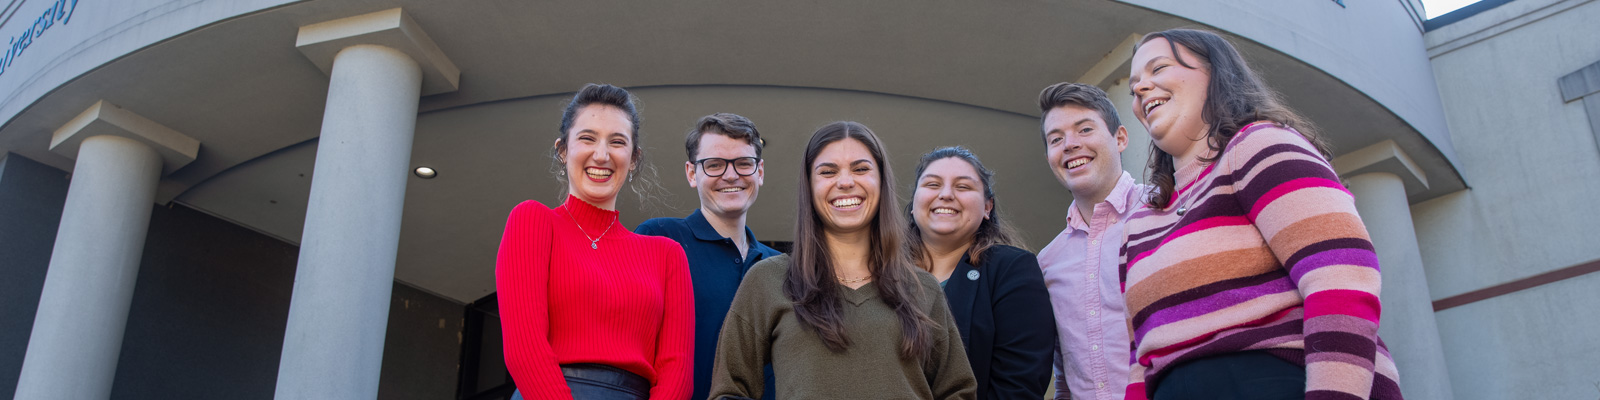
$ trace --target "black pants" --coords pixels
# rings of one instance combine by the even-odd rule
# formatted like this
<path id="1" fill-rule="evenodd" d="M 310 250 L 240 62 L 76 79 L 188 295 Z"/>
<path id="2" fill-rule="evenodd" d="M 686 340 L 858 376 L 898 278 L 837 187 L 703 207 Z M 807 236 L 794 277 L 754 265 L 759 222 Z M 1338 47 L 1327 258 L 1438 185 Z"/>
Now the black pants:
<path id="1" fill-rule="evenodd" d="M 1307 379 L 1304 368 L 1261 351 L 1251 351 L 1210 357 L 1184 363 L 1177 366 L 1158 382 L 1153 400 L 1206 399 L 1233 400 L 1271 400 L 1304 399 Z"/>
<path id="2" fill-rule="evenodd" d="M 651 385 L 647 379 L 621 369 L 601 364 L 568 364 L 561 367 L 566 382 L 575 400 L 648 400 Z M 520 389 L 513 394 L 512 400 L 521 400 Z"/>

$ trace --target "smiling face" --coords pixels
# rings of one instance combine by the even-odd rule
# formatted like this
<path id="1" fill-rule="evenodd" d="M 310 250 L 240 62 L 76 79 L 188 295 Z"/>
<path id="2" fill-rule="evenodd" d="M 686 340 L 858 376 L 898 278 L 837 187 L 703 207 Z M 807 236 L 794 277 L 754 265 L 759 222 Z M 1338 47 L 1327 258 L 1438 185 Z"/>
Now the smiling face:
<path id="1" fill-rule="evenodd" d="M 1073 193 L 1074 197 L 1094 202 L 1102 200 L 1116 184 L 1122 174 L 1121 153 L 1127 146 L 1126 128 L 1119 127 L 1115 132 L 1109 131 L 1099 112 L 1090 108 L 1074 105 L 1066 105 L 1051 109 L 1045 116 L 1043 123 L 1048 161 L 1052 172 L 1061 184 Z"/>
<path id="2" fill-rule="evenodd" d="M 1129 84 L 1134 97 L 1132 106 L 1136 116 L 1149 132 L 1156 146 L 1180 160 L 1193 158 L 1204 145 L 1206 126 L 1202 114 L 1209 84 L 1209 71 L 1203 60 L 1191 51 L 1183 46 L 1172 46 L 1167 39 L 1157 37 L 1139 46 L 1133 58 Z M 1178 54 L 1173 53 L 1173 47 L 1178 48 Z M 1180 56 L 1184 64 L 1179 63 Z"/>
<path id="3" fill-rule="evenodd" d="M 606 105 L 589 105 L 580 109 L 566 135 L 565 150 L 560 153 L 568 179 L 568 192 L 581 200 L 607 210 L 615 209 L 616 196 L 623 186 L 634 165 L 632 157 L 634 145 L 631 135 L 632 123 L 627 113 L 615 107 Z M 559 140 L 556 145 L 559 151 L 562 144 Z"/>
<path id="4" fill-rule="evenodd" d="M 877 209 L 881 189 L 879 176 L 880 164 L 873 156 L 865 144 L 855 138 L 847 138 L 825 145 L 809 167 L 813 207 L 823 226 L 824 232 L 833 234 L 850 233 L 869 229 Z"/>
<path id="5" fill-rule="evenodd" d="M 959 158 L 950 157 L 930 162 L 919 178 L 913 194 L 911 215 L 914 219 L 923 240 L 956 243 L 972 243 L 981 224 L 988 216 L 994 205 L 985 196 L 985 188 L 978 171 L 969 163 Z"/>
<path id="6" fill-rule="evenodd" d="M 763 184 L 764 174 L 764 162 L 757 161 L 754 175 L 741 176 L 733 163 L 727 163 L 720 177 L 709 177 L 700 166 L 691 161 L 686 163 L 685 169 L 690 186 L 697 189 L 702 211 L 723 218 L 739 218 L 743 216 L 756 199 L 759 187 Z M 703 159 L 709 158 L 734 159 L 746 157 L 757 157 L 755 147 L 744 140 L 731 138 L 722 134 L 707 132 L 701 135 L 696 157 Z"/>

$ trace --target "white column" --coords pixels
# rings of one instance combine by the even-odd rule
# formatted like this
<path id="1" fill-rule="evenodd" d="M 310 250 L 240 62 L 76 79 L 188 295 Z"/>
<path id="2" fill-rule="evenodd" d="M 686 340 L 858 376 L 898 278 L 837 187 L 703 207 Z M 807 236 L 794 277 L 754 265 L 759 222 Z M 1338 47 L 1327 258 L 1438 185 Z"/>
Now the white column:
<path id="1" fill-rule="evenodd" d="M 1109 98 L 1115 107 L 1120 121 L 1127 130 L 1128 146 L 1121 155 L 1123 169 L 1128 172 L 1138 182 L 1144 183 L 1150 149 L 1151 139 L 1148 133 L 1133 112 L 1133 98 L 1128 88 L 1128 78 L 1122 78 L 1114 81 L 1111 86 L 1105 89 Z"/>
<path id="2" fill-rule="evenodd" d="M 430 75 L 448 74 L 447 89 L 454 90 L 457 73 L 432 42 L 399 8 L 390 10 L 301 27 L 298 48 L 331 75 L 331 77 L 276 387 L 276 399 L 375 399 L 377 394 L 409 161 L 419 100 Z"/>
<path id="3" fill-rule="evenodd" d="M 1410 209 L 1408 194 L 1426 189 L 1426 178 L 1406 154 L 1390 140 L 1340 157 L 1333 162 L 1355 197 L 1357 209 L 1369 233 L 1379 259 L 1383 288 L 1381 294 L 1382 312 L 1379 335 L 1386 343 L 1399 369 L 1401 390 L 1407 399 L 1453 399 L 1447 370 Z"/>
<path id="4" fill-rule="evenodd" d="M 76 159 L 55 244 L 15 395 L 15 399 L 109 399 L 140 262 L 159 177 L 194 160 L 199 142 L 106 102 L 98 102 L 53 134 L 51 150 Z"/>

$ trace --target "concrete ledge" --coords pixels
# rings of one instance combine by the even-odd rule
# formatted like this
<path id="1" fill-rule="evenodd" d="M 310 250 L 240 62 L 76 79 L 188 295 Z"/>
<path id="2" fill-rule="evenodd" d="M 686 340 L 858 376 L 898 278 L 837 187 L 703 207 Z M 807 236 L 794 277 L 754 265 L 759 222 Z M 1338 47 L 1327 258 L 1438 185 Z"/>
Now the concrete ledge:
<path id="1" fill-rule="evenodd" d="M 1596 62 L 1558 79 L 1558 85 L 1562 94 L 1564 102 L 1571 102 L 1595 93 L 1600 92 L 1600 62 Z"/>
<path id="2" fill-rule="evenodd" d="M 1342 179 L 1368 173 L 1379 172 L 1392 173 L 1400 177 L 1404 183 L 1408 198 L 1415 196 L 1427 190 L 1429 185 L 1425 174 L 1402 149 L 1390 139 L 1349 153 L 1331 160 L 1336 172 Z"/>
<path id="3" fill-rule="evenodd" d="M 1477 15 L 1473 17 L 1424 34 L 1428 57 L 1433 58 L 1515 29 L 1569 9 L 1595 0 L 1543 0 L 1529 1 L 1512 2 Z"/>
<path id="4" fill-rule="evenodd" d="M 199 141 L 111 103 L 102 100 L 95 103 L 53 133 L 50 147 L 51 151 L 75 160 L 83 140 L 91 136 L 108 135 L 130 138 L 150 146 L 163 158 L 163 175 L 171 173 L 195 160 L 200 145 Z"/>
<path id="5" fill-rule="evenodd" d="M 401 51 L 417 62 L 423 73 L 422 96 L 455 91 L 459 89 L 459 69 L 418 25 L 400 7 L 386 10 L 304 26 L 299 29 L 296 47 L 325 73 L 331 74 L 334 59 L 338 52 L 350 46 L 364 44 L 382 45 Z"/>

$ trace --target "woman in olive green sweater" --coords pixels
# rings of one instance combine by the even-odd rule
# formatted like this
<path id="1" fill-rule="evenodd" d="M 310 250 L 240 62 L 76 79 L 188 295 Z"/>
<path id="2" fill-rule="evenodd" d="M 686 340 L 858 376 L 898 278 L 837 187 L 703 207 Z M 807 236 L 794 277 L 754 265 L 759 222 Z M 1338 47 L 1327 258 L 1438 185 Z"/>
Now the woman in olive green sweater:
<path id="1" fill-rule="evenodd" d="M 976 383 L 952 317 L 935 278 L 912 265 L 904 251 L 904 222 L 883 148 L 875 134 L 857 122 L 836 122 L 820 128 L 812 137 L 805 151 L 793 253 L 759 262 L 745 276 L 721 332 L 717 351 L 710 400 L 758 397 L 763 389 L 763 365 L 772 364 L 779 398 L 787 400 L 859 398 L 888 399 L 974 399 Z"/>

